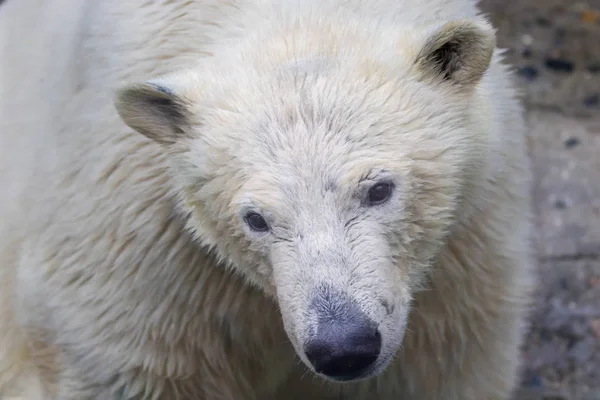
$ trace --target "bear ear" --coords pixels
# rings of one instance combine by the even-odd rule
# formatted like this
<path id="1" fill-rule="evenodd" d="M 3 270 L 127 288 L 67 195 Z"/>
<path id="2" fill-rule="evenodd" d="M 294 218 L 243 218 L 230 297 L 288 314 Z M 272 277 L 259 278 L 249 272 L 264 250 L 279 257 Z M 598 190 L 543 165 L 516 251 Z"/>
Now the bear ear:
<path id="1" fill-rule="evenodd" d="M 146 82 L 127 86 L 118 90 L 115 102 L 115 107 L 122 120 L 130 127 L 147 137 L 161 144 L 173 144 L 189 133 L 189 110 L 188 105 L 184 99 L 176 94 L 169 86 L 163 83 Z"/>
<path id="2" fill-rule="evenodd" d="M 475 85 L 483 76 L 490 64 L 496 43 L 495 32 L 488 23 L 465 20 L 448 22 L 436 31 L 427 39 L 417 57 L 417 65 L 424 74 L 429 77 L 439 78 L 459 85 L 468 86 Z"/>

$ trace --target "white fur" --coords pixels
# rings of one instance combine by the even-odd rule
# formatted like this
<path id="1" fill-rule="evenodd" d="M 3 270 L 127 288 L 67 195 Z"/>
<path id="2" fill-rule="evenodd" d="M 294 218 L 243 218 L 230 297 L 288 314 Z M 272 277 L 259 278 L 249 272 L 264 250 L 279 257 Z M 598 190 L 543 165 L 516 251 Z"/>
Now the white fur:
<path id="1" fill-rule="evenodd" d="M 0 10 L 0 281 L 0 397 L 19 395 L 28 399 L 339 399 L 508 400 L 520 365 L 519 349 L 531 283 L 529 175 L 520 105 L 498 49 L 490 58 L 494 34 L 471 0 L 260 0 L 144 1 L 8 0 Z M 383 340 L 382 353 L 369 379 L 344 385 L 324 380 L 310 371 L 302 346 L 316 328 L 310 300 L 323 284 L 347 294 L 379 327 Z M 175 135 L 166 119 L 126 102 L 114 104 L 116 90 L 149 80 L 185 103 L 186 128 Z M 459 71 L 450 81 L 440 79 L 421 56 L 440 40 L 465 27 L 469 41 Z M 396 191 L 386 204 L 368 209 L 359 199 L 378 178 L 394 182 Z M 243 221 L 248 209 L 264 214 L 272 232 L 253 233 Z M 125 125 L 149 130 L 152 141 Z"/>

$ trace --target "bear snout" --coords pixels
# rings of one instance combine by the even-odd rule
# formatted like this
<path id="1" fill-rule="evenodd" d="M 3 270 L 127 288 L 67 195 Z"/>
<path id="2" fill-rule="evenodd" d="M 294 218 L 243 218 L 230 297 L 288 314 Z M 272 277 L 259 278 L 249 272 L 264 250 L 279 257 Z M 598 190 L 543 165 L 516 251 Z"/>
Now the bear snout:
<path id="1" fill-rule="evenodd" d="M 305 344 L 304 349 L 306 357 L 316 372 L 336 381 L 348 381 L 364 377 L 371 372 L 381 352 L 382 339 L 376 323 L 364 313 L 360 309 L 356 303 L 341 293 L 332 296 L 332 291 L 328 290 L 321 293 L 313 303 L 312 311 L 317 313 L 317 325 L 313 335 L 309 337 Z"/>
<path id="2" fill-rule="evenodd" d="M 307 343 L 305 352 L 308 359 L 313 366 L 316 372 L 338 381 L 348 381 L 362 377 L 372 369 L 380 353 L 381 347 L 381 336 L 378 330 L 370 325 L 353 324 L 348 326 L 338 323 L 334 323 Z"/>

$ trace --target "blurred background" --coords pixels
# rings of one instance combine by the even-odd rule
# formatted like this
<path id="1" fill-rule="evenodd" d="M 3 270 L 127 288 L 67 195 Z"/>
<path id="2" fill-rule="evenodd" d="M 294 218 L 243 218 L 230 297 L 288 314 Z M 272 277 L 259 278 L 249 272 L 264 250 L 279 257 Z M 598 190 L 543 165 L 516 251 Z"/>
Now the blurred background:
<path id="1" fill-rule="evenodd" d="M 600 0 L 482 0 L 481 5 L 498 30 L 500 46 L 508 49 L 508 58 L 515 67 L 518 81 L 526 104 L 529 127 L 529 143 L 535 176 L 534 201 L 537 228 L 536 237 L 541 283 L 525 350 L 526 365 L 521 388 L 514 400 L 600 400 Z"/>

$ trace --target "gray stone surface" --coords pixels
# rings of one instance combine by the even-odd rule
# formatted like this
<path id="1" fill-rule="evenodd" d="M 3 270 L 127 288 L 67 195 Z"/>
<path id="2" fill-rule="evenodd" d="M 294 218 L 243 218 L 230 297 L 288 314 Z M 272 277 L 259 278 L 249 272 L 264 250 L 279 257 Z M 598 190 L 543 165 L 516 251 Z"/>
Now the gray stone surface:
<path id="1" fill-rule="evenodd" d="M 524 387 L 529 397 L 517 397 L 518 400 L 524 400 L 536 393 L 549 393 L 563 400 L 583 399 L 591 392 L 600 391 L 600 331 L 597 331 L 600 320 L 600 261 L 583 258 L 576 261 L 564 261 L 548 260 L 540 263 L 540 283 L 537 304 L 532 317 L 531 333 L 528 337 L 525 350 L 526 373 Z M 542 395 L 539 400 L 546 399 Z"/>
<path id="2" fill-rule="evenodd" d="M 539 290 L 524 351 L 525 365 L 521 389 L 515 395 L 514 400 L 600 400 L 600 94 L 600 0 L 577 1 L 563 0 L 481 0 L 482 6 L 498 29 L 498 44 L 508 49 L 507 56 L 515 71 L 528 110 L 529 146 L 534 174 L 533 202 L 536 213 L 536 245 L 539 257 Z"/>
<path id="3" fill-rule="evenodd" d="M 521 82 L 524 86 L 525 99 L 528 104 L 553 110 L 557 110 L 573 115 L 593 115 L 600 112 L 600 42 L 600 0 L 482 0 L 481 4 L 499 31 L 498 45 L 508 49 L 509 59 L 517 68 Z"/>
<path id="4" fill-rule="evenodd" d="M 540 255 L 543 259 L 554 258 L 600 257 L 600 120 L 580 119 L 568 118 L 556 113 L 533 111 L 529 112 L 528 120 L 530 131 L 530 152 L 532 156 L 535 180 L 534 203 L 537 213 L 537 244 Z"/>

